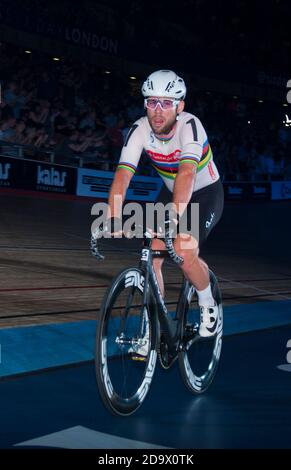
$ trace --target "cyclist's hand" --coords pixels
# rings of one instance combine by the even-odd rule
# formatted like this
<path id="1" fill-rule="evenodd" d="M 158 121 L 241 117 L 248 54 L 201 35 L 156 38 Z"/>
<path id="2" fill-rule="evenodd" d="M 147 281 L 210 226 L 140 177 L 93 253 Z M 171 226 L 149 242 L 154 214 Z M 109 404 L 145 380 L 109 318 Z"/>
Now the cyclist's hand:
<path id="1" fill-rule="evenodd" d="M 117 237 L 122 235 L 122 222 L 121 218 L 113 217 L 111 217 L 106 220 L 104 224 L 102 224 L 98 227 L 92 232 L 92 237 L 96 239 L 104 237 L 104 238 Z"/>
<path id="2" fill-rule="evenodd" d="M 123 232 L 122 229 L 122 219 L 117 217 L 112 217 L 108 219 L 107 219 L 104 225 L 104 230 L 103 228 L 104 233 L 110 235 L 114 237 L 121 237 Z"/>
<path id="3" fill-rule="evenodd" d="M 100 260 L 104 259 L 104 257 L 99 251 L 98 247 L 98 243 L 97 238 L 95 238 L 92 234 L 91 238 L 90 245 L 91 254 L 97 259 Z"/>
<path id="4" fill-rule="evenodd" d="M 174 210 L 170 209 L 165 211 L 164 217 L 156 221 L 151 225 L 147 227 L 147 231 L 152 234 L 153 237 L 162 238 L 168 237 L 174 238 L 176 237 L 178 221 L 178 213 Z"/>
<path id="5" fill-rule="evenodd" d="M 122 237 L 122 220 L 119 218 L 109 218 L 102 224 L 94 229 L 92 229 L 90 246 L 91 252 L 94 257 L 98 259 L 104 259 L 104 256 L 99 252 L 98 243 L 98 239 L 102 238 L 102 237 L 106 238 L 115 237 Z"/>
<path id="6" fill-rule="evenodd" d="M 165 236 L 168 237 L 174 238 L 177 234 L 177 228 L 179 221 L 179 216 L 174 207 L 170 208 L 172 209 L 166 211 L 165 222 Z"/>

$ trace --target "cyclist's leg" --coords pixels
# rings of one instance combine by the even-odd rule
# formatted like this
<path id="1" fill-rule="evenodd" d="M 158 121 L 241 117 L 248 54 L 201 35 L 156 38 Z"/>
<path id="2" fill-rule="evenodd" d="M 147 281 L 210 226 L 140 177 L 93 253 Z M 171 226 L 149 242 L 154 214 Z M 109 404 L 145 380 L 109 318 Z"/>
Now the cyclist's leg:
<path id="1" fill-rule="evenodd" d="M 179 255 L 183 257 L 184 261 L 181 266 L 182 269 L 185 276 L 198 290 L 202 290 L 206 288 L 209 283 L 209 279 L 208 268 L 207 264 L 199 257 L 199 245 L 197 239 L 191 235 L 187 234 L 178 234 L 174 243 L 175 250 Z"/>
<path id="2" fill-rule="evenodd" d="M 191 202 L 199 203 L 199 242 L 197 239 L 197 234 L 191 235 L 179 234 L 175 242 L 175 250 L 185 259 L 181 267 L 185 275 L 196 288 L 201 309 L 201 318 L 200 335 L 204 336 L 208 336 L 215 333 L 215 328 L 218 312 L 211 289 L 210 283 L 208 266 L 199 256 L 199 249 L 206 239 L 213 228 L 219 220 L 221 216 L 223 208 L 223 190 L 221 182 L 219 181 L 212 185 L 199 191 L 192 197 Z M 190 214 L 190 210 L 188 210 L 188 217 Z"/>
<path id="3" fill-rule="evenodd" d="M 222 215 L 224 198 L 222 184 L 219 179 L 217 182 L 196 192 L 191 199 L 191 202 L 199 204 L 199 238 L 194 226 L 194 236 L 190 234 L 178 234 L 174 243 L 177 253 L 185 259 L 181 267 L 185 275 L 201 294 L 201 301 L 205 304 L 213 303 L 213 298 L 211 293 L 208 266 L 204 260 L 199 255 L 199 250 L 211 231 L 218 222 Z M 155 258 L 153 262 L 154 268 L 162 295 L 164 295 L 164 286 L 162 272 L 163 258 Z M 154 239 L 152 247 L 155 250 L 165 250 L 165 245 L 163 241 L 159 239 Z M 170 195 L 169 191 L 164 190 L 162 194 L 162 200 L 165 204 L 169 201 Z M 187 210 L 187 217 L 190 221 L 191 213 L 191 207 L 189 203 Z"/>
<path id="4" fill-rule="evenodd" d="M 177 252 L 184 258 L 184 262 L 181 266 L 185 275 L 199 291 L 203 290 L 209 286 L 209 275 L 207 263 L 199 256 L 199 251 L 212 230 L 219 220 L 222 214 L 223 206 L 223 189 L 220 180 L 215 183 L 194 193 L 190 203 L 199 203 L 199 235 L 195 227 L 187 234 L 178 234 L 174 244 Z M 189 203 L 187 210 L 187 218 L 191 221 L 191 208 Z"/>
<path id="5" fill-rule="evenodd" d="M 202 247 L 209 235 L 220 219 L 222 215 L 224 202 L 224 193 L 222 184 L 219 179 L 217 182 L 197 192 L 195 199 L 199 204 L 199 249 Z M 204 260 L 199 255 L 199 262 L 200 266 L 203 269 L 207 279 L 207 284 L 201 287 L 197 286 L 198 294 L 201 305 L 211 305 L 213 299 L 210 287 L 209 271 L 208 266 Z"/>

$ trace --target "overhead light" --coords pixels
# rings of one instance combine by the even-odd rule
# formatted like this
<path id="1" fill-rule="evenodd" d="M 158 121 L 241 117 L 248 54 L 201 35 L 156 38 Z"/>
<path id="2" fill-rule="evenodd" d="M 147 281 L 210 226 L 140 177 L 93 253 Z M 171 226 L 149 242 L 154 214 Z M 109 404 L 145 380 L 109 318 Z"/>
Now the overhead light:
<path id="1" fill-rule="evenodd" d="M 132 80 L 136 80 L 137 78 L 138 77 L 132 76 L 128 77 Z"/>
<path id="2" fill-rule="evenodd" d="M 105 70 L 104 73 L 107 74 L 111 74 L 111 71 L 107 70 Z"/>
<path id="3" fill-rule="evenodd" d="M 29 50 L 28 50 L 23 51 L 27 54 L 31 54 L 32 52 Z"/>
<path id="4" fill-rule="evenodd" d="M 263 103 L 263 100 L 259 99 L 261 100 L 258 100 L 259 103 Z"/>
<path id="5" fill-rule="evenodd" d="M 206 94 L 210 95 L 212 93 L 210 91 L 206 91 Z"/>
<path id="6" fill-rule="evenodd" d="M 289 105 L 286 103 L 284 103 L 283 106 L 286 107 Z"/>
<path id="7" fill-rule="evenodd" d="M 61 59 L 57 57 L 53 57 L 52 60 L 56 61 L 60 61 Z"/>
<path id="8" fill-rule="evenodd" d="M 247 121 L 248 124 L 251 124 L 251 121 Z"/>
<path id="9" fill-rule="evenodd" d="M 234 99 L 238 99 L 238 96 L 234 95 L 233 98 Z"/>

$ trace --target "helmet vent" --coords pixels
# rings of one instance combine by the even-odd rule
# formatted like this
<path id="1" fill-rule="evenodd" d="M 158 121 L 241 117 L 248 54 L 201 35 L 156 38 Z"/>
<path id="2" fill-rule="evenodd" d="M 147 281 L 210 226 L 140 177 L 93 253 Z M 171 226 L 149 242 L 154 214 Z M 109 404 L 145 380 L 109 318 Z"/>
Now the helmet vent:
<path id="1" fill-rule="evenodd" d="M 169 91 L 171 83 L 172 82 L 168 82 L 167 87 L 166 85 L 165 91 Z"/>

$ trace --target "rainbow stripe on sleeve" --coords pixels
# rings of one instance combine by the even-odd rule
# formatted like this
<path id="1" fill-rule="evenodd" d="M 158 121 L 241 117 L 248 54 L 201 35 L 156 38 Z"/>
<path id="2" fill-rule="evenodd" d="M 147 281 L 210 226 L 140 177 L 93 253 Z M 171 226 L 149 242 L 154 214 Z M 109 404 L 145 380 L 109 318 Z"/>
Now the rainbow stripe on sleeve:
<path id="1" fill-rule="evenodd" d="M 136 171 L 136 166 L 133 165 L 129 163 L 122 162 L 118 164 L 117 169 L 125 169 L 133 173 L 133 175 Z"/>
<path id="2" fill-rule="evenodd" d="M 180 163 L 184 163 L 186 162 L 196 164 L 198 168 L 197 171 L 199 171 L 208 163 L 212 156 L 212 154 L 210 146 L 208 140 L 206 140 L 203 145 L 202 154 L 201 159 L 196 155 L 194 153 L 180 158 Z"/>

